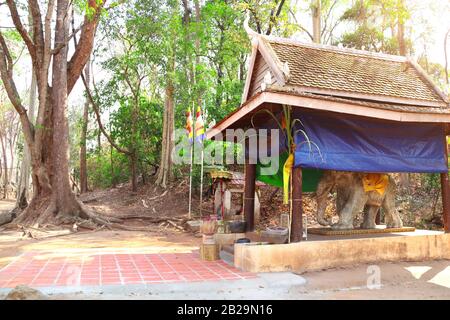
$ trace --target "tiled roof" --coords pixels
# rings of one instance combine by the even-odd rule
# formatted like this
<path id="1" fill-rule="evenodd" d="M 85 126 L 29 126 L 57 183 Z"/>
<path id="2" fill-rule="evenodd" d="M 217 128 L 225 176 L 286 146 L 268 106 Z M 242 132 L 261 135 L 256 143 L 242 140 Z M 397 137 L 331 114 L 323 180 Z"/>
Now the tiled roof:
<path id="1" fill-rule="evenodd" d="M 263 39 L 271 48 L 282 65 L 287 62 L 289 69 L 289 76 L 287 84 L 291 85 L 346 92 L 411 99 L 435 102 L 443 102 L 442 98 L 412 63 L 404 57 L 397 56 L 379 55 L 361 51 L 341 49 L 334 47 L 304 45 L 295 42 L 279 41 L 272 39 Z"/>

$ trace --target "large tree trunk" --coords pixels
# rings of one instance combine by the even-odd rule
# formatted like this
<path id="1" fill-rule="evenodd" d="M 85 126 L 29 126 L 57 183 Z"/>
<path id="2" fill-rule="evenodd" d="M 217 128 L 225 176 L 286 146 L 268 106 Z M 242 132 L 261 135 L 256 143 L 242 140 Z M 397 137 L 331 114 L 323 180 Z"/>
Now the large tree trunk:
<path id="1" fill-rule="evenodd" d="M 88 211 L 75 197 L 70 188 L 69 171 L 69 142 L 67 113 L 67 97 L 84 68 L 92 50 L 96 27 L 99 19 L 101 7 L 105 4 L 107 0 L 102 1 L 100 6 L 96 0 L 88 0 L 89 7 L 95 11 L 86 14 L 80 34 L 80 39 L 69 62 L 67 61 L 69 20 L 72 14 L 68 0 L 58 0 L 55 30 L 53 39 L 55 44 L 52 50 L 52 19 L 55 1 L 51 0 L 47 1 L 47 12 L 44 16 L 37 2 L 29 0 L 33 32 L 31 36 L 22 24 L 15 2 L 11 0 L 6 0 L 15 27 L 24 41 L 32 59 L 38 85 L 39 105 L 35 127 L 31 122 L 26 109 L 22 104 L 13 76 L 12 61 L 10 52 L 0 29 L 0 75 L 11 102 L 19 115 L 26 142 L 30 150 L 31 158 L 33 189 L 33 197 L 29 205 L 14 223 L 37 225 L 47 222 L 57 223 L 62 221 L 58 217 L 68 218 L 68 222 L 73 222 L 76 217 L 89 218 L 101 223 L 106 223 Z M 52 75 L 52 86 L 48 86 L 49 66 L 53 56 Z"/>
<path id="2" fill-rule="evenodd" d="M 162 147 L 160 164 L 157 176 L 156 184 L 166 189 L 167 184 L 171 177 L 172 168 L 172 163 L 171 154 L 174 142 L 173 143 L 172 135 L 174 131 L 174 85 L 171 77 L 175 68 L 175 56 L 174 58 L 175 51 L 174 48 L 170 54 L 168 65 L 167 80 L 165 92 L 165 108 L 163 120 L 163 128 Z"/>
<path id="3" fill-rule="evenodd" d="M 89 100 L 87 97 L 84 105 L 81 135 L 80 140 L 80 193 L 84 193 L 88 191 L 87 169 L 86 148 L 86 141 L 88 122 Z M 85 80 L 89 86 L 90 80 L 90 61 L 88 61 L 85 68 Z"/>
<path id="4" fill-rule="evenodd" d="M 33 149 L 32 156 L 32 163 L 33 197 L 30 204 L 20 216 L 14 221 L 19 224 L 32 225 L 39 225 L 47 222 L 58 223 L 64 221 L 58 218 L 79 216 L 81 211 L 80 205 L 70 187 L 69 170 L 69 140 L 67 116 L 67 98 L 68 94 L 67 81 L 67 49 L 68 23 L 70 16 L 68 9 L 68 0 L 58 0 L 54 41 L 55 47 L 63 46 L 53 57 L 52 74 L 52 87 L 47 86 L 47 81 L 42 82 L 44 77 L 38 80 L 39 101 L 40 105 L 36 123 L 40 125 L 36 128 L 35 141 L 30 145 Z M 42 75 L 46 74 L 45 70 L 40 70 Z"/>
<path id="5" fill-rule="evenodd" d="M 174 128 L 174 99 L 173 95 L 174 91 L 173 85 L 170 81 L 166 88 L 165 95 L 165 107 L 163 125 L 163 135 L 161 157 L 160 165 L 157 177 L 156 184 L 162 186 L 160 187 L 166 188 L 171 175 L 171 153 L 173 145 L 172 135 Z"/>
<path id="6" fill-rule="evenodd" d="M 68 4 L 69 0 L 58 0 L 55 33 L 55 46 L 64 45 L 64 48 L 54 55 L 53 60 L 53 78 L 52 76 L 53 90 L 52 100 L 53 106 L 53 120 L 54 124 L 53 131 L 53 160 L 55 169 L 54 176 L 52 181 L 53 193 L 52 201 L 55 201 L 56 211 L 59 215 L 69 216 L 75 213 L 79 209 L 74 205 L 77 203 L 70 186 L 69 171 L 69 130 L 67 114 L 67 100 L 68 94 L 67 85 L 67 56 L 68 48 L 66 44 L 68 36 L 69 26 Z"/>

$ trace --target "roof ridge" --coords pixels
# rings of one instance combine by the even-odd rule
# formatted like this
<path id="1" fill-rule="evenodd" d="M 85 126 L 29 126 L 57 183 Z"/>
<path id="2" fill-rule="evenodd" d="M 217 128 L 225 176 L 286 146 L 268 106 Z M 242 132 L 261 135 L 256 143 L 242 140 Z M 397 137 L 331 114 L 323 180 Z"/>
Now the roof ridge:
<path id="1" fill-rule="evenodd" d="M 418 63 L 411 58 L 409 58 L 408 61 L 416 70 L 420 76 L 427 86 L 437 94 L 447 105 L 448 106 L 450 106 L 450 103 L 448 98 L 444 92 L 438 87 L 427 73 L 422 68 Z"/>
<path id="2" fill-rule="evenodd" d="M 268 42 L 272 42 L 302 47 L 330 52 L 330 51 L 339 53 L 359 56 L 363 56 L 376 59 L 392 61 L 399 62 L 408 62 L 408 57 L 404 56 L 388 54 L 350 48 L 341 48 L 337 46 L 328 45 L 313 43 L 308 43 L 293 39 L 284 38 L 264 35 L 259 35 L 262 39 Z"/>

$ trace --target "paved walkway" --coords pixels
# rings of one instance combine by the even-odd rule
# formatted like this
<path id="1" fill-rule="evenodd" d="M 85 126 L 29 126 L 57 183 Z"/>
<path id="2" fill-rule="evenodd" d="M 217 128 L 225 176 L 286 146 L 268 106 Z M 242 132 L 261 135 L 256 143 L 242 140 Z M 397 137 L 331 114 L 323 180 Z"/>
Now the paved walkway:
<path id="1" fill-rule="evenodd" d="M 221 260 L 210 262 L 200 260 L 198 251 L 187 253 L 125 253 L 121 252 L 115 253 L 103 253 L 93 250 L 85 250 L 80 252 L 67 253 L 63 255 L 59 253 L 33 251 L 25 253 L 0 270 L 0 288 L 12 288 L 20 284 L 36 287 L 44 287 L 65 286 L 69 287 L 80 286 L 95 286 L 118 285 L 180 283 L 228 280 L 239 280 L 257 278 L 255 274 L 243 272 Z"/>

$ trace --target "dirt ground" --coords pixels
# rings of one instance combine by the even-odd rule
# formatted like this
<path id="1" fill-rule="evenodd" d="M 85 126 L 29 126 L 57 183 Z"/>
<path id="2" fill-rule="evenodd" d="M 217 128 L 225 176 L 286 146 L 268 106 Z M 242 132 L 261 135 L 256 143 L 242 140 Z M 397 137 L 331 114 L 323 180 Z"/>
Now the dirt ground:
<path id="1" fill-rule="evenodd" d="M 287 287 L 285 291 L 276 291 L 269 288 L 260 288 L 256 291 L 246 291 L 245 284 L 239 291 L 239 298 L 246 299 L 450 299 L 450 261 L 442 260 L 437 261 L 383 263 L 376 265 L 359 265 L 313 272 L 307 272 L 300 275 L 306 279 L 306 284 L 301 286 Z M 0 233 L 0 267 L 5 265 L 18 255 L 27 251 L 46 251 L 50 250 L 61 251 L 75 249 L 98 249 L 102 251 L 115 250 L 122 248 L 137 252 L 157 252 L 190 251 L 199 247 L 200 240 L 187 233 L 167 232 L 163 234 L 155 232 L 151 233 L 123 231 L 103 231 L 84 232 L 41 239 L 21 239 L 21 234 L 17 232 L 7 231 Z M 153 293 L 102 294 L 82 293 L 84 292 L 52 295 L 51 299 L 156 299 L 208 299 L 213 295 L 215 299 L 229 298 L 219 287 L 216 291 L 204 294 L 197 292 L 170 293 L 158 296 Z M 380 277 L 371 278 L 375 271 Z M 369 283 L 373 288 L 367 288 Z"/>
<path id="2" fill-rule="evenodd" d="M 11 210 L 13 207 L 14 209 L 15 201 L 16 200 L 1 200 L 0 203 L 0 213 L 2 212 Z"/>

